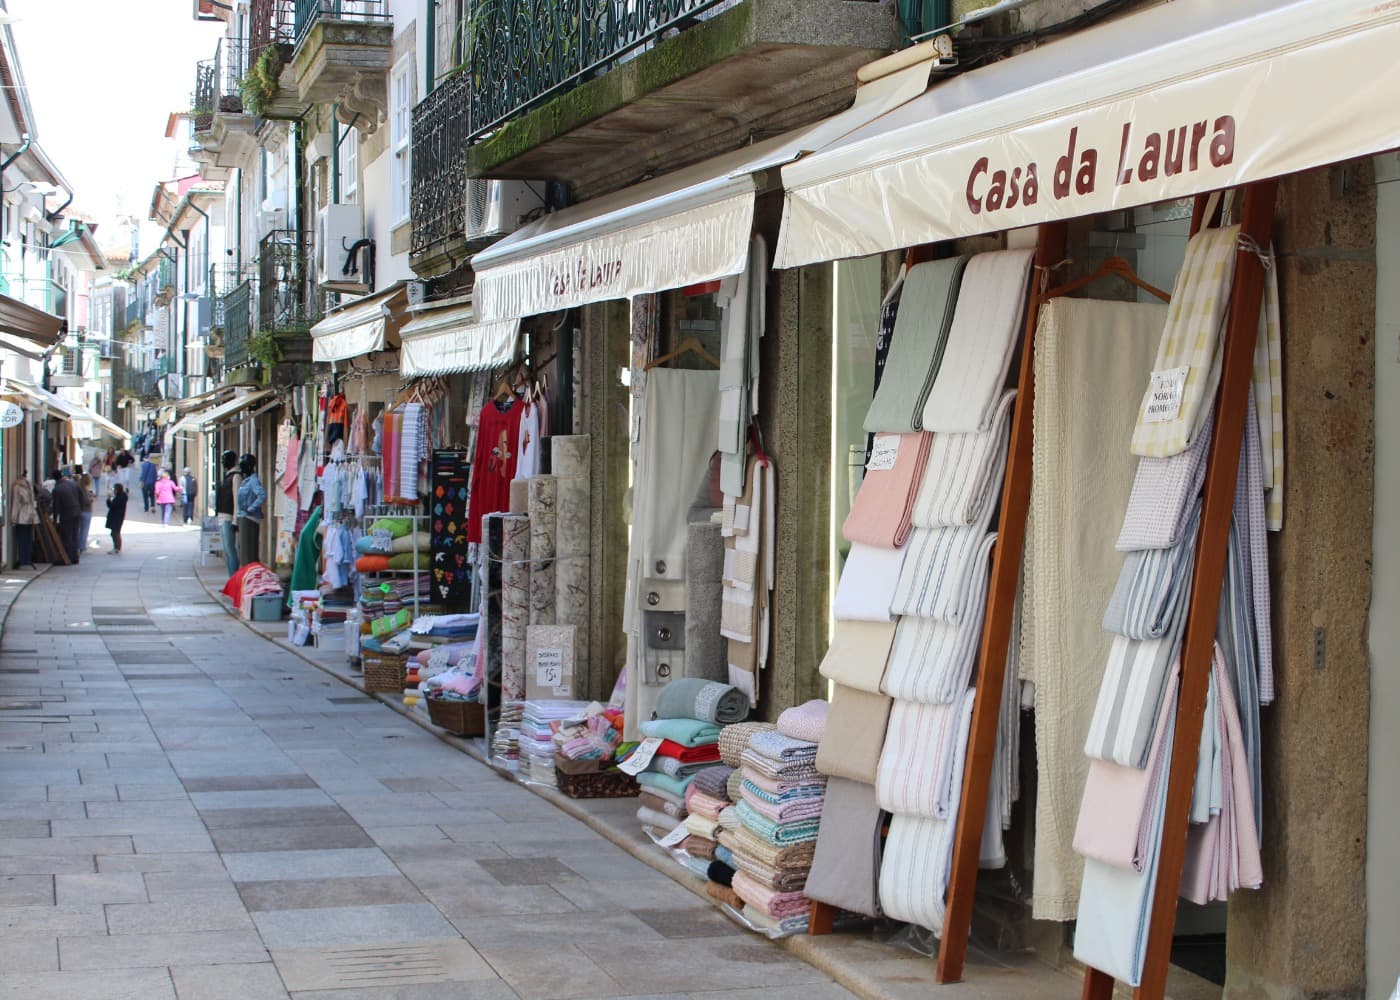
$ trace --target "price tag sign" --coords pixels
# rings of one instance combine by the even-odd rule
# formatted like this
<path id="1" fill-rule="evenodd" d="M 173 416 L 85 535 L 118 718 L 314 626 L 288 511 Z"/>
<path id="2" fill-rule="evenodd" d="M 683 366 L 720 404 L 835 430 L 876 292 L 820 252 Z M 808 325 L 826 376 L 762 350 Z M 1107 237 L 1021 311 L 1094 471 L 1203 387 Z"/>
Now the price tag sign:
<path id="1" fill-rule="evenodd" d="M 659 738 L 647 738 L 640 743 L 634 753 L 625 761 L 619 765 L 619 770 L 630 775 L 634 776 L 645 770 L 664 741 Z"/>
<path id="2" fill-rule="evenodd" d="M 900 443 L 900 436 L 893 434 L 875 435 L 870 458 L 866 466 L 866 471 L 887 471 L 893 468 L 896 462 Z"/>
<path id="3" fill-rule="evenodd" d="M 563 679 L 563 650 L 559 648 L 544 648 L 536 651 L 535 657 L 536 683 L 542 687 L 555 689 L 561 686 Z"/>
<path id="4" fill-rule="evenodd" d="M 663 837 L 657 840 L 658 845 L 669 848 L 677 846 L 687 838 L 689 832 L 684 822 L 682 822 Z"/>
<path id="5" fill-rule="evenodd" d="M 1180 412 L 1184 396 L 1184 388 L 1190 366 L 1181 367 L 1152 372 L 1147 401 L 1143 418 L 1143 423 L 1169 422 L 1176 419 Z"/>

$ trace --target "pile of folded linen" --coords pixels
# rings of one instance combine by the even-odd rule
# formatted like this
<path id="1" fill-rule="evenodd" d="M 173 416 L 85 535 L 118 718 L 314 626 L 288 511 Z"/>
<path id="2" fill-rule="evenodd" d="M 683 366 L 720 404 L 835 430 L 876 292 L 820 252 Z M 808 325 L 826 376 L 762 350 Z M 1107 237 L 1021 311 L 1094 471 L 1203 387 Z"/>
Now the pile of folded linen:
<path id="1" fill-rule="evenodd" d="M 543 784 L 557 784 L 554 771 L 555 733 L 561 721 L 581 718 L 589 706 L 589 702 L 541 700 L 525 702 L 518 736 L 521 779 Z"/>
<path id="2" fill-rule="evenodd" d="M 642 825 L 666 833 L 688 818 L 687 792 L 697 772 L 719 760 L 719 726 L 711 722 L 688 718 L 651 719 L 640 726 L 645 739 L 659 741 L 647 766 L 636 778 L 642 789 L 637 817 Z"/>

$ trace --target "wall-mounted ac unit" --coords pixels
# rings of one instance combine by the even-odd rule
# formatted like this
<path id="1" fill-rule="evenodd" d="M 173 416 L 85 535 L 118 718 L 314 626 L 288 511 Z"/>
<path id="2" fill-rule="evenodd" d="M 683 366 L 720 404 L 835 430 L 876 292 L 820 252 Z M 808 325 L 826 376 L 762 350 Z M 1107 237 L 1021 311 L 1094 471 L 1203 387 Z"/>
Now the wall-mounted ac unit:
<path id="1" fill-rule="evenodd" d="M 354 293 L 369 292 L 368 269 L 362 266 L 358 258 L 363 247 L 357 246 L 363 238 L 363 226 L 359 206 L 355 204 L 329 204 L 318 211 L 314 247 L 316 282 L 327 290 Z"/>
<path id="2" fill-rule="evenodd" d="M 531 218 L 544 210 L 544 182 L 532 181 L 468 179 L 466 183 L 466 216 L 464 226 L 465 237 L 469 246 L 479 249 L 515 231 Z"/>

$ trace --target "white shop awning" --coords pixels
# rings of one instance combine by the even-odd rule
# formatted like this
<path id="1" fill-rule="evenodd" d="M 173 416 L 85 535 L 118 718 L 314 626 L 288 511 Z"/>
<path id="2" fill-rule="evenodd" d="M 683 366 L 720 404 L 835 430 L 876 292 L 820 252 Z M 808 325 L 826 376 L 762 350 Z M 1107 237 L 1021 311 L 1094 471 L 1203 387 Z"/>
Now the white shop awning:
<path id="1" fill-rule="evenodd" d="M 61 420 L 71 420 L 79 417 L 80 409 L 77 405 L 38 385 L 13 378 L 4 378 L 3 383 L 3 394 L 16 396 L 25 401 L 23 404 L 42 411 L 48 416 Z"/>
<path id="2" fill-rule="evenodd" d="M 127 431 L 88 407 L 70 403 L 78 412 L 70 420 L 74 437 L 80 440 L 95 440 L 105 436 L 113 437 L 124 447 L 128 447 L 131 439 Z"/>
<path id="3" fill-rule="evenodd" d="M 401 329 L 400 370 L 406 378 L 485 370 L 504 366 L 514 359 L 520 320 L 512 318 L 490 322 L 478 322 L 469 301 L 455 300 L 451 303 L 430 306 L 416 311 L 414 318 Z"/>
<path id="4" fill-rule="evenodd" d="M 859 87 L 852 107 L 816 124 L 541 217 L 472 258 L 475 279 L 474 294 L 480 321 L 518 318 L 601 301 L 672 289 L 740 273 L 747 260 L 755 197 L 763 171 L 787 163 L 866 124 L 924 92 L 934 58 L 932 46 L 926 46 L 919 60 Z"/>
<path id="5" fill-rule="evenodd" d="M 406 301 L 404 283 L 400 282 L 378 293 L 364 297 L 340 308 L 317 323 L 310 330 L 313 343 L 313 362 L 342 361 L 384 350 L 391 336 L 396 340 Z"/>
<path id="6" fill-rule="evenodd" d="M 1176 199 L 1400 147 L 1400 5 L 1365 0 L 1177 0 L 1081 32 L 934 86 L 926 94 L 820 152 L 784 167 L 784 224 L 775 266 L 786 267 L 866 255 L 931 242 Z"/>
<path id="7" fill-rule="evenodd" d="M 236 397 L 207 409 L 188 414 L 172 426 L 170 433 L 172 437 L 182 434 L 191 434 L 211 429 L 229 421 L 241 412 L 259 403 L 275 403 L 274 390 L 258 390 L 248 394 Z"/>

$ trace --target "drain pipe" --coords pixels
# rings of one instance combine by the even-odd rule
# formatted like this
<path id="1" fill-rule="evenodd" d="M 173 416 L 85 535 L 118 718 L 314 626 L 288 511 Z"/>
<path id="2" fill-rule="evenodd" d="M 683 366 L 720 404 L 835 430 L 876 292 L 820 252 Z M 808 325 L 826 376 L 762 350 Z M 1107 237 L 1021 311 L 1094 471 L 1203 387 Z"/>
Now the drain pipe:
<path id="1" fill-rule="evenodd" d="M 0 165 L 0 184 L 2 184 L 4 171 L 30 148 L 32 140 L 28 133 L 24 133 L 21 144 L 17 150 L 3 161 Z"/>

